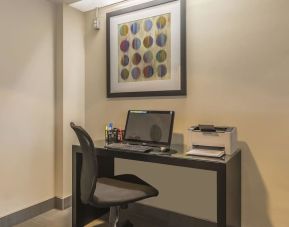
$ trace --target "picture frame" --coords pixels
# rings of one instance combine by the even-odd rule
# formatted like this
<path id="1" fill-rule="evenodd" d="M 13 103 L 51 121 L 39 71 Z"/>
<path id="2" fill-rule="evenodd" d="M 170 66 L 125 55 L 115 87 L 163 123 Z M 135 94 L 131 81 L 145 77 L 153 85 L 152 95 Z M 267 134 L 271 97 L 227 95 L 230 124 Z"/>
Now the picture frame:
<path id="1" fill-rule="evenodd" d="M 169 96 L 185 96 L 187 92 L 186 83 L 186 0 L 157 0 L 107 13 L 106 17 L 107 43 L 107 98 L 124 97 Z"/>

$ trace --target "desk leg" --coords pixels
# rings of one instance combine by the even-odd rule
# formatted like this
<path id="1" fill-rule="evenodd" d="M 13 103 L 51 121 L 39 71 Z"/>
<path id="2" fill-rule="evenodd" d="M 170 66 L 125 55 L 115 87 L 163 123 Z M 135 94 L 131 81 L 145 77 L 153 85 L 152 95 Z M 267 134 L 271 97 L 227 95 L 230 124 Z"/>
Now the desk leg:
<path id="1" fill-rule="evenodd" d="M 226 227 L 226 167 L 224 167 L 222 166 L 217 172 L 217 227 Z"/>
<path id="2" fill-rule="evenodd" d="M 82 154 L 75 151 L 73 151 L 73 177 L 72 208 L 72 227 L 81 227 L 100 217 L 109 211 L 108 209 L 98 209 L 89 205 L 83 204 L 80 199 L 80 178 L 82 159 Z M 114 159 L 109 157 L 98 157 L 99 173 L 100 178 L 105 176 L 109 177 L 114 175 Z"/>
<path id="3" fill-rule="evenodd" d="M 218 227 L 241 227 L 241 152 L 228 163 L 226 167 L 220 168 L 217 172 L 217 215 Z"/>
<path id="4" fill-rule="evenodd" d="M 231 227 L 240 227 L 241 225 L 241 152 L 239 152 L 228 164 L 226 170 L 226 210 L 226 218 L 227 226 Z"/>

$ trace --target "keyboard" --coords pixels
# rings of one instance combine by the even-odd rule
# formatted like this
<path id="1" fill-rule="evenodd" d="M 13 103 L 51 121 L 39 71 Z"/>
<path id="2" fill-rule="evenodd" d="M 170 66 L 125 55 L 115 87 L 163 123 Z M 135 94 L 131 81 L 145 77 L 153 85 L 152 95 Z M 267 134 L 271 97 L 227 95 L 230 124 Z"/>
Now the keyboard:
<path id="1" fill-rule="evenodd" d="M 114 143 L 106 145 L 105 144 L 105 148 L 112 149 L 122 150 L 126 151 L 130 151 L 143 153 L 151 151 L 153 148 L 148 146 L 138 145 L 127 144 L 121 143 Z"/>

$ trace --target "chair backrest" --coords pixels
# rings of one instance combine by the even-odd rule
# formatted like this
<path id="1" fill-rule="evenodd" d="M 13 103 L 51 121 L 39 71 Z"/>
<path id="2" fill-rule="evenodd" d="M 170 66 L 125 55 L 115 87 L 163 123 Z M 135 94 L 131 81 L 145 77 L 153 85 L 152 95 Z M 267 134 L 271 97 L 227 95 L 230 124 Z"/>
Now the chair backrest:
<path id="1" fill-rule="evenodd" d="M 81 127 L 80 126 L 76 126 L 72 121 L 70 124 L 71 127 L 75 132 L 77 136 L 80 143 L 80 146 L 82 150 L 82 166 L 81 170 L 80 187 L 81 201 L 85 204 L 89 203 L 89 202 L 92 198 L 96 185 L 98 173 L 97 157 L 94 152 L 94 144 L 91 138 L 87 132 Z"/>

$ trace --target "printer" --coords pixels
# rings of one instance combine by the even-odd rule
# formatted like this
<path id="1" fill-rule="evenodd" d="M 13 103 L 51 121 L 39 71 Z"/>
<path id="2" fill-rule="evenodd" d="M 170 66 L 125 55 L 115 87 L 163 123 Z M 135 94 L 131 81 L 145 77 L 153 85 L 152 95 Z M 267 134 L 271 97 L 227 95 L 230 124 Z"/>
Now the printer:
<path id="1" fill-rule="evenodd" d="M 216 127 L 212 125 L 200 125 L 196 126 L 189 127 L 191 146 L 191 150 L 186 154 L 199 155 L 209 156 L 216 157 L 220 157 L 225 154 L 230 155 L 234 153 L 237 149 L 237 131 L 236 127 Z"/>

